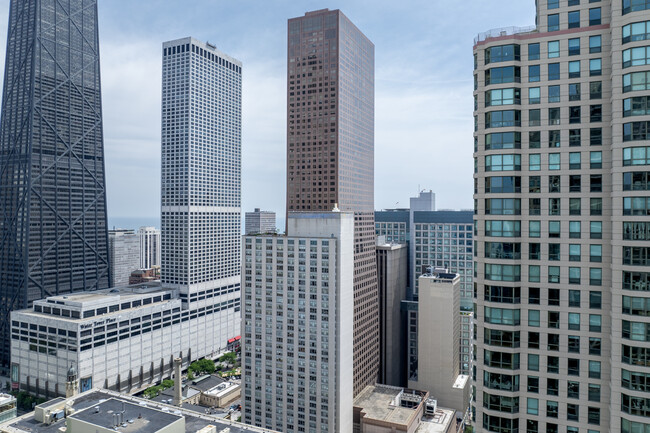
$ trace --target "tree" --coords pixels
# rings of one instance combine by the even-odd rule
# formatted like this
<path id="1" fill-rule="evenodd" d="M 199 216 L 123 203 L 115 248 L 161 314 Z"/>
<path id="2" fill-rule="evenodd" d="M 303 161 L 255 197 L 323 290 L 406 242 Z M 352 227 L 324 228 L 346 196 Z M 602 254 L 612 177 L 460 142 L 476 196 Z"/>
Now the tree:
<path id="1" fill-rule="evenodd" d="M 229 352 L 222 355 L 219 359 L 219 361 L 222 362 L 233 365 L 236 361 L 237 360 L 237 356 L 235 352 Z"/>

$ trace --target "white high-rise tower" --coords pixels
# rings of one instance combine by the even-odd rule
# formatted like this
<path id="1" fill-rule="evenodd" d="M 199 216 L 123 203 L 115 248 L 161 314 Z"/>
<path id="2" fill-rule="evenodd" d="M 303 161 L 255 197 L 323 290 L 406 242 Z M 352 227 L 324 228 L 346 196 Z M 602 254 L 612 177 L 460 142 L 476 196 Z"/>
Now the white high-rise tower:
<path id="1" fill-rule="evenodd" d="M 184 306 L 191 309 L 197 308 L 215 312 L 209 328 L 215 332 L 214 339 L 222 342 L 239 334 L 241 199 L 241 62 L 217 50 L 215 46 L 188 38 L 163 43 L 162 115 L 162 255 L 161 278 L 164 287 L 178 289 Z"/>
<path id="2" fill-rule="evenodd" d="M 160 266 L 161 262 L 161 235 L 160 231 L 154 227 L 140 227 L 138 232 L 140 243 L 140 267 L 143 269 L 149 269 L 155 266 Z"/>

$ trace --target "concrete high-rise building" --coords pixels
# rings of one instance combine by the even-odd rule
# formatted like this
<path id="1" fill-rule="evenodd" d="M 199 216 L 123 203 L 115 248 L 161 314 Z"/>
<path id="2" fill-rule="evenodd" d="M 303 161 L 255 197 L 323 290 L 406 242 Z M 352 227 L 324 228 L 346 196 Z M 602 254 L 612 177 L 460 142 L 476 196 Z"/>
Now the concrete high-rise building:
<path id="1" fill-rule="evenodd" d="M 109 231 L 109 247 L 110 269 L 110 287 L 128 285 L 131 273 L 140 268 L 140 238 L 133 230 L 125 229 L 114 229 Z"/>
<path id="2" fill-rule="evenodd" d="M 353 418 L 353 341 L 354 213 L 330 212 L 326 213 L 289 213 L 286 236 L 245 236 L 242 273 L 244 277 L 244 315 L 242 348 L 243 406 L 243 421 L 248 424 L 284 432 L 302 431 L 325 432 L 352 432 Z"/>
<path id="3" fill-rule="evenodd" d="M 649 119 L 647 107 L 650 74 L 648 56 L 650 2 L 631 0 L 576 1 L 537 0 L 536 28 L 494 31 L 479 35 L 474 45 L 476 261 L 476 425 L 480 431 L 629 432 L 650 430 L 649 396 L 644 380 L 649 377 L 650 323 L 644 306 L 650 300 L 647 217 L 650 208 L 647 159 Z"/>
<path id="4" fill-rule="evenodd" d="M 412 212 L 419 211 L 436 211 L 435 200 L 435 193 L 430 190 L 428 191 L 424 190 L 420 191 L 418 197 L 410 197 L 410 209 Z"/>
<path id="5" fill-rule="evenodd" d="M 443 269 L 432 269 L 432 273 L 420 275 L 419 280 L 421 289 L 419 298 L 417 328 L 418 335 L 417 350 L 417 361 L 415 370 L 409 377 L 408 388 L 426 390 L 443 406 L 452 408 L 463 413 L 468 410 L 470 398 L 470 376 L 461 374 L 459 361 L 460 351 L 461 321 L 458 313 L 460 309 L 459 275 Z"/>
<path id="6" fill-rule="evenodd" d="M 140 244 L 140 269 L 149 269 L 161 265 L 161 231 L 153 227 L 140 227 L 138 233 Z"/>
<path id="7" fill-rule="evenodd" d="M 0 132 L 0 205 L 3 215 L 0 221 L 0 367 L 6 373 L 10 359 L 9 346 L 9 311 L 28 307 L 34 300 L 53 295 L 105 288 L 109 285 L 109 269 L 100 75 L 99 45 L 96 0 L 63 3 L 53 0 L 12 0 L 10 4 L 9 23 Z"/>
<path id="8" fill-rule="evenodd" d="M 378 383 L 395 386 L 406 386 L 406 354 L 407 350 L 406 337 L 406 318 L 401 309 L 402 300 L 407 299 L 408 267 L 408 249 L 406 244 L 391 244 L 383 243 L 376 246 L 379 295 L 380 329 L 380 370 Z"/>
<path id="9" fill-rule="evenodd" d="M 302 211 L 329 211 L 337 206 L 343 211 L 355 212 L 355 285 L 354 308 L 354 395 L 367 385 L 375 383 L 378 377 L 379 349 L 378 297 L 376 271 L 374 221 L 374 45 L 341 11 L 324 9 L 307 13 L 302 17 L 290 19 L 288 23 L 287 172 L 287 213 Z"/>
<path id="10" fill-rule="evenodd" d="M 161 237 L 162 249 L 161 280 L 164 288 L 179 290 L 184 307 L 192 309 L 221 304 L 233 299 L 238 301 L 214 313 L 211 322 L 211 331 L 217 346 L 238 335 L 240 330 L 239 299 L 240 295 L 241 211 L 241 62 L 217 50 L 215 46 L 188 38 L 163 43 L 162 118 L 162 224 Z"/>
<path id="11" fill-rule="evenodd" d="M 260 234 L 275 233 L 276 229 L 276 216 L 275 212 L 269 211 L 263 211 L 259 208 L 255 208 L 254 212 L 246 212 L 245 217 L 245 234 Z"/>

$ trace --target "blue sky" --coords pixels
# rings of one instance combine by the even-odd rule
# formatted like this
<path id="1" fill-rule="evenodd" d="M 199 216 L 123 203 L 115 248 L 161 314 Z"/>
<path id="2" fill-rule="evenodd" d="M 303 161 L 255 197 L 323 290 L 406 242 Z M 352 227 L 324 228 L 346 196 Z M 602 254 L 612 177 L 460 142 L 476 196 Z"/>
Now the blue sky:
<path id="1" fill-rule="evenodd" d="M 417 194 L 418 188 L 433 189 L 437 194 L 438 208 L 472 208 L 472 200 L 472 43 L 477 33 L 498 27 L 533 25 L 535 10 L 533 0 L 349 0 L 345 1 L 273 0 L 99 0 L 105 144 L 109 217 L 158 217 L 160 203 L 160 130 L 161 46 L 163 41 L 189 36 L 209 41 L 243 62 L 242 204 L 245 211 L 258 207 L 284 214 L 285 204 L 286 91 L 286 20 L 310 10 L 340 8 L 376 45 L 375 202 L 376 209 L 408 205 L 408 198 Z M 6 35 L 9 0 L 0 0 L 0 35 Z M 4 71 L 5 40 L 0 43 L 0 70 Z"/>

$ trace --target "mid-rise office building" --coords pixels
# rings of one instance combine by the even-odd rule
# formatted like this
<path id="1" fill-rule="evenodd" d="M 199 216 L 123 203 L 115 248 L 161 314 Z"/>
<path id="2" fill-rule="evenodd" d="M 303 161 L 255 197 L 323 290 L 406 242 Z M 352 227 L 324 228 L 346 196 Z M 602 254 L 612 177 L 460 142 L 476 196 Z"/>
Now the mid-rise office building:
<path id="1" fill-rule="evenodd" d="M 12 368 L 16 373 L 17 384 L 23 390 L 48 397 L 66 396 L 67 372 L 71 365 L 76 366 L 81 392 L 97 387 L 126 392 L 135 392 L 171 376 L 174 357 L 181 357 L 184 369 L 194 360 L 205 357 L 213 358 L 225 351 L 228 342 L 222 338 L 222 324 L 214 318 L 237 308 L 240 303 L 238 289 L 233 285 L 220 291 L 206 293 L 206 306 L 187 309 L 178 290 L 161 288 L 160 281 L 87 293 L 50 297 L 35 302 L 32 309 L 12 312 Z M 215 299 L 228 299 L 221 302 L 211 302 Z"/>
<path id="2" fill-rule="evenodd" d="M 474 45 L 476 262 L 476 426 L 483 431 L 610 432 L 644 431 L 650 428 L 649 395 L 643 382 L 650 372 L 646 353 L 650 353 L 649 322 L 643 306 L 648 303 L 649 247 L 647 232 L 648 198 L 647 170 L 648 122 L 648 33 L 645 28 L 650 19 L 650 2 L 633 0 L 569 1 L 546 0 L 536 1 L 536 29 L 500 30 L 479 35 Z"/>
<path id="3" fill-rule="evenodd" d="M 354 274 L 354 213 L 331 212 L 327 213 L 289 213 L 286 236 L 245 236 L 243 263 L 244 287 L 244 315 L 242 349 L 243 417 L 244 423 L 285 432 L 301 431 L 322 432 L 351 432 L 353 423 L 353 296 Z"/>
<path id="4" fill-rule="evenodd" d="M 6 375 L 10 360 L 10 311 L 28 307 L 35 300 L 51 295 L 107 288 L 109 284 L 109 268 L 100 73 L 99 44 L 96 1 L 72 2 L 65 6 L 54 0 L 32 1 L 13 0 L 4 4 L 10 7 L 0 134 L 0 206 L 4 215 L 0 220 L 0 297 L 3 301 L 0 323 L 0 368 Z"/>
<path id="5" fill-rule="evenodd" d="M 378 376 L 379 354 L 379 332 L 374 223 L 374 45 L 341 11 L 324 9 L 307 13 L 288 22 L 287 131 L 287 212 L 317 212 L 330 211 L 335 208 L 356 213 L 354 324 L 354 391 L 355 395 L 367 385 L 375 383 Z"/>
<path id="6" fill-rule="evenodd" d="M 123 229 L 114 229 L 109 231 L 109 242 L 110 274 L 110 287 L 115 287 L 129 284 L 129 279 L 132 272 L 140 268 L 140 238 L 133 230 Z"/>
<path id="7" fill-rule="evenodd" d="M 394 386 L 404 386 L 406 382 L 406 359 L 405 354 L 407 349 L 406 338 L 406 317 L 401 308 L 402 301 L 406 299 L 406 294 L 408 275 L 408 249 L 406 244 L 397 244 L 379 243 L 383 238 L 378 236 L 377 255 L 377 264 L 379 295 L 380 329 L 380 370 L 378 383 Z"/>
<path id="8" fill-rule="evenodd" d="M 259 208 L 255 208 L 254 212 L 246 212 L 245 217 L 245 234 L 259 234 L 276 233 L 276 216 L 275 212 L 269 211 L 263 211 Z"/>
<path id="9" fill-rule="evenodd" d="M 188 38 L 163 43 L 162 118 L 162 249 L 161 280 L 164 288 L 178 290 L 185 309 L 208 308 L 214 312 L 211 319 L 220 326 L 220 332 L 214 336 L 218 343 L 225 345 L 228 339 L 239 335 L 240 329 L 239 303 L 228 304 L 232 286 L 238 293 L 240 287 L 241 231 L 241 62 L 218 50 L 215 46 Z M 212 310 L 216 305 L 228 305 L 225 309 Z"/>
<path id="10" fill-rule="evenodd" d="M 154 227 L 139 227 L 138 234 L 140 242 L 140 269 L 150 269 L 157 266 L 159 267 L 161 263 L 161 235 L 160 231 Z"/>
<path id="11" fill-rule="evenodd" d="M 460 294 L 458 288 L 460 276 L 445 269 L 431 269 L 431 272 L 419 277 L 421 288 L 418 305 L 417 333 L 417 357 L 414 370 L 409 377 L 408 388 L 426 390 L 443 406 L 464 413 L 468 412 L 470 399 L 470 376 L 461 374 L 460 367 L 460 350 L 461 322 L 459 313 L 460 307 Z"/>

